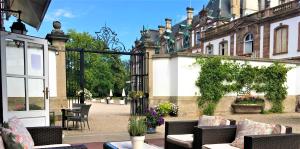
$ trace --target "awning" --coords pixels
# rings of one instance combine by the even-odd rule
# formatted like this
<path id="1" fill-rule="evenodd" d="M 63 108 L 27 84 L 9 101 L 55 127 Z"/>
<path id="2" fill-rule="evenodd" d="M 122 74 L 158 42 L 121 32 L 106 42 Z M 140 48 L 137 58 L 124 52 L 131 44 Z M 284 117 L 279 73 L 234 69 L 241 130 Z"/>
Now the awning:
<path id="1" fill-rule="evenodd" d="M 11 10 L 20 10 L 21 12 L 21 20 L 25 23 L 37 29 L 39 29 L 40 26 L 43 20 L 48 8 L 51 1 L 52 0 L 8 0 L 8 3 Z M 15 14 L 13 15 L 17 17 Z"/>

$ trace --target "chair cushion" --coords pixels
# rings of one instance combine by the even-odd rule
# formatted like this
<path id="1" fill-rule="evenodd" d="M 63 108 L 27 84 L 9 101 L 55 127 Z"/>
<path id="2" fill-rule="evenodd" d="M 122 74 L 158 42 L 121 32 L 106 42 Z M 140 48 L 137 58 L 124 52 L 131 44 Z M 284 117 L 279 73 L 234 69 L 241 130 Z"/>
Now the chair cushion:
<path id="1" fill-rule="evenodd" d="M 204 145 L 203 144 L 202 149 L 241 149 L 236 147 L 229 145 L 231 144 L 206 144 L 208 145 Z"/>
<path id="2" fill-rule="evenodd" d="M 275 126 L 275 125 L 268 124 L 264 123 L 257 122 L 249 120 L 245 119 L 247 120 L 240 121 L 237 126 L 236 138 L 235 139 L 231 144 L 232 146 L 237 147 L 243 149 L 244 147 L 244 136 L 255 135 L 265 135 L 272 134 L 274 130 Z"/>
<path id="3" fill-rule="evenodd" d="M 204 115 L 200 117 L 198 122 L 198 126 L 221 126 L 230 125 L 230 121 L 222 117 L 218 116 L 210 116 Z"/>
<path id="4" fill-rule="evenodd" d="M 277 126 L 276 124 L 273 130 L 272 134 L 285 134 L 286 132 L 286 128 L 287 130 L 286 126 L 281 125 L 277 124 Z"/>
<path id="5" fill-rule="evenodd" d="M 38 146 L 34 146 L 34 149 L 38 149 L 49 148 L 64 147 L 71 146 L 70 144 L 55 144 L 51 145 L 46 145 Z"/>
<path id="6" fill-rule="evenodd" d="M 1 131 L 0 133 L 0 149 L 5 149 L 4 144 L 2 137 Z M 0 129 L 2 129 L 1 127 Z"/>
<path id="7" fill-rule="evenodd" d="M 181 146 L 185 148 L 192 148 L 193 138 L 193 134 L 183 134 L 179 135 L 168 135 L 167 137 L 167 141 L 171 143 L 175 144 L 179 146 Z"/>
<path id="8" fill-rule="evenodd" d="M 7 148 L 17 148 L 32 149 L 34 145 L 33 139 L 28 131 L 22 123 L 17 117 L 12 117 L 14 118 L 8 119 L 10 120 L 6 123 L 5 128 L 2 128 L 2 134 L 1 134 L 4 144 L 6 147 Z"/>

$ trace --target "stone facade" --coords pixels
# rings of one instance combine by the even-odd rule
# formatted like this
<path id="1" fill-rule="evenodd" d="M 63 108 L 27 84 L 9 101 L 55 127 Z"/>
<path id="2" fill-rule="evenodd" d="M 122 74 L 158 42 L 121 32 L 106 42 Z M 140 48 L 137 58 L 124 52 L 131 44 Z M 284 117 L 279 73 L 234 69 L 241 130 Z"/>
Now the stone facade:
<path id="1" fill-rule="evenodd" d="M 68 39 L 68 36 L 64 34 L 65 33 L 61 30 L 61 27 L 60 22 L 55 21 L 54 23 L 53 21 L 53 26 L 54 28 L 51 34 L 47 34 L 46 39 L 51 43 L 51 47 L 55 49 L 56 51 L 56 70 L 57 92 L 57 96 L 55 97 L 51 97 L 50 102 L 50 111 L 54 111 L 56 115 L 61 115 L 61 108 L 65 108 L 68 107 L 68 103 L 66 93 L 66 73 L 65 54 L 65 44 Z"/>
<path id="2" fill-rule="evenodd" d="M 271 0 L 270 3 L 265 3 L 266 1 L 251 3 L 251 1 L 245 1 L 242 6 L 240 0 L 231 0 L 230 2 L 232 18 L 220 17 L 218 18 L 210 16 L 212 11 L 214 14 L 217 10 L 209 10 L 209 8 L 214 9 L 214 6 L 210 5 L 210 6 L 201 10 L 198 15 L 194 16 L 190 25 L 190 21 L 192 8 L 187 8 L 187 17 L 188 19 L 171 26 L 172 23 L 170 19 L 166 19 L 166 26 L 159 26 L 159 30 L 149 30 L 151 35 L 148 35 L 155 37 L 151 34 L 157 34 L 156 38 L 151 38 L 151 42 L 154 48 L 149 48 L 150 53 L 154 53 L 158 56 L 163 56 L 167 54 L 178 54 L 179 52 L 190 53 L 206 54 L 206 47 L 210 45 L 214 46 L 217 51 L 211 52 L 215 55 L 220 55 L 219 48 L 221 42 L 228 41 L 228 56 L 239 59 L 241 57 L 251 57 L 251 60 L 264 61 L 271 58 L 278 59 L 300 60 L 300 19 L 298 19 L 300 15 L 300 7 L 299 0 L 290 1 L 286 1 L 282 4 L 276 3 Z M 170 101 L 179 105 L 182 109 L 181 117 L 189 113 L 192 114 L 200 114 L 196 105 L 196 97 L 174 96 L 170 96 L 166 97 L 162 96 L 153 96 L 153 73 L 151 68 L 152 56 L 150 56 L 148 72 L 149 80 L 148 84 L 150 105 L 155 105 L 163 101 Z M 272 27 L 279 22 L 282 24 L 289 23 L 290 28 L 289 31 L 296 31 L 292 38 L 297 37 L 297 43 L 290 43 L 288 50 L 291 54 L 285 56 L 283 52 L 276 57 L 272 54 L 274 49 L 274 30 Z M 230 106 L 226 106 L 235 98 L 227 96 L 219 102 L 216 112 L 230 112 Z M 285 107 L 285 112 L 294 112 L 295 108 L 296 96 L 289 96 L 284 102 Z M 253 47 L 251 53 L 245 53 L 245 38 L 249 34 L 253 34 Z M 188 48 L 184 48 L 185 33 L 189 33 L 190 44 Z M 145 50 L 145 47 L 141 48 L 137 43 L 133 49 L 138 50 Z M 290 20 L 297 20 L 298 18 L 297 27 Z M 142 43 L 143 38 L 143 34 L 140 42 L 135 42 L 138 43 Z M 223 109 L 223 107 L 228 107 L 228 109 Z"/>

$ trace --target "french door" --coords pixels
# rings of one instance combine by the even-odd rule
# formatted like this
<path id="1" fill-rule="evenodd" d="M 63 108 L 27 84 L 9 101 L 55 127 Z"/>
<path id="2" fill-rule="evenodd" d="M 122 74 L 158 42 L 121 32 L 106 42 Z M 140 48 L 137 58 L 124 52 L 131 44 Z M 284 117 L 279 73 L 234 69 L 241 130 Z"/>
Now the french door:
<path id="1" fill-rule="evenodd" d="M 48 80 L 48 45 L 47 40 L 28 36 L 4 32 L 1 32 L 1 72 L 2 80 L 3 118 L 5 122 L 10 118 L 16 116 L 27 126 L 49 126 L 49 103 Z"/>

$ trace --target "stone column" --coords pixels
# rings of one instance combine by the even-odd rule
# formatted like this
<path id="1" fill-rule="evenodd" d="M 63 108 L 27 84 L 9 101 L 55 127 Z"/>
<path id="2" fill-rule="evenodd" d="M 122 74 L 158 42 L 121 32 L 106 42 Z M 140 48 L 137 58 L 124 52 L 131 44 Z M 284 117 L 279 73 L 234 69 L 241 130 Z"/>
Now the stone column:
<path id="1" fill-rule="evenodd" d="M 57 96 L 50 99 L 50 111 L 54 111 L 56 115 L 60 115 L 60 109 L 63 107 L 67 107 L 68 105 L 67 97 L 66 92 L 66 78 L 65 49 L 65 45 L 69 37 L 66 35 L 64 33 L 61 29 L 61 23 L 57 21 L 53 21 L 53 28 L 54 28 L 50 34 L 47 34 L 46 39 L 50 42 L 51 46 L 55 48 L 56 50 L 56 72 Z"/>

